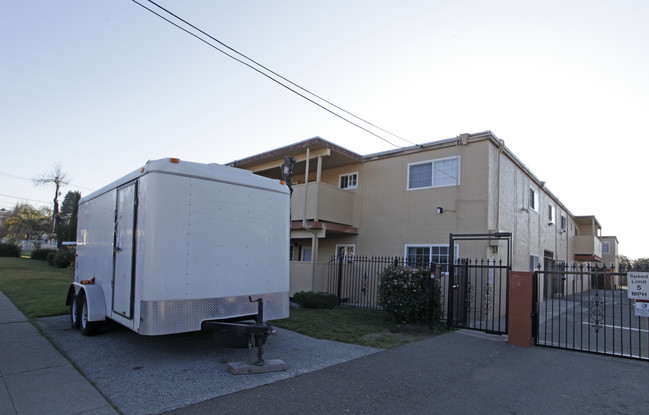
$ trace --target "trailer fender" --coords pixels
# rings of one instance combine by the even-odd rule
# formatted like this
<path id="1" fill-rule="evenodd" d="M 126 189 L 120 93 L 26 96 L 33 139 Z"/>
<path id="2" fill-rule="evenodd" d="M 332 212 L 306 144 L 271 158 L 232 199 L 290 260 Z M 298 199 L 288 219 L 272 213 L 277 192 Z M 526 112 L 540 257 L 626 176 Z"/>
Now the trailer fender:
<path id="1" fill-rule="evenodd" d="M 82 284 L 75 282 L 70 288 L 68 295 L 68 301 L 71 303 L 70 297 L 73 289 L 76 294 L 76 297 L 85 297 L 88 309 L 88 321 L 106 321 L 106 312 L 105 299 L 102 287 L 94 284 Z"/>

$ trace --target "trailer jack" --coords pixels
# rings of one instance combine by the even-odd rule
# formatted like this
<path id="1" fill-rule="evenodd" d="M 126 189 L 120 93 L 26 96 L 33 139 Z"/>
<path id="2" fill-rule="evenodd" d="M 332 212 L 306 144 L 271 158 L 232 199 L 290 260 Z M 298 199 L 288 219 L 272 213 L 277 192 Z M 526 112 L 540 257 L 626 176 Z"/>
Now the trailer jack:
<path id="1" fill-rule="evenodd" d="M 252 364 L 238 363 L 230 363 L 228 370 L 233 374 L 256 373 L 263 373 L 271 371 L 287 370 L 287 365 L 283 361 L 276 359 L 266 361 L 263 357 L 264 349 L 268 336 L 277 334 L 270 324 L 264 321 L 263 312 L 263 299 L 259 298 L 255 300 L 249 297 L 250 303 L 257 302 L 258 308 L 254 323 L 245 320 L 250 320 L 252 316 L 243 317 L 221 321 L 204 321 L 201 327 L 205 330 L 211 330 L 226 336 L 245 336 L 250 339 L 249 344 L 257 348 L 257 358 Z M 253 365 L 256 369 L 252 369 Z"/>

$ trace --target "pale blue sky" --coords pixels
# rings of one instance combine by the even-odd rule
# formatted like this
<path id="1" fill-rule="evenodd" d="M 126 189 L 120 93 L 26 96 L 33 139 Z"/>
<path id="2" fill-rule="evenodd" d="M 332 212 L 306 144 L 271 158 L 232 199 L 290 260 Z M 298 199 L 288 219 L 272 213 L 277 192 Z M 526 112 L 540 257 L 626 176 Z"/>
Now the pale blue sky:
<path id="1" fill-rule="evenodd" d="M 605 233 L 619 236 L 622 254 L 635 258 L 649 256 L 645 219 L 649 198 L 646 193 L 647 121 L 649 108 L 649 1 L 335 1 L 257 1 L 159 0 L 162 4 L 217 38 L 325 98 L 415 143 L 455 137 L 458 133 L 491 130 L 577 215 L 596 215 Z M 0 169 L 0 207 L 10 208 L 18 201 L 50 201 L 53 189 L 33 187 L 29 180 L 59 161 L 73 182 L 66 190 L 80 189 L 84 195 L 143 165 L 147 160 L 171 156 L 193 161 L 224 163 L 319 135 L 362 155 L 394 148 L 373 136 L 347 124 L 167 24 L 129 0 L 0 0 L 0 131 L 3 159 Z M 388 136 L 397 145 L 408 144 Z"/>

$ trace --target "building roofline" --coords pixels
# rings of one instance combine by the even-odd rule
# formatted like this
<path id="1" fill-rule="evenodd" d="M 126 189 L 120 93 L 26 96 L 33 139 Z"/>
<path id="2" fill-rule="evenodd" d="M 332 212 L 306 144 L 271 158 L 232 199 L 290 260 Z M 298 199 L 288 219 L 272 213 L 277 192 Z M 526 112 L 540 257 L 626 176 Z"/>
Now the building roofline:
<path id="1" fill-rule="evenodd" d="M 282 157 L 288 153 L 301 150 L 318 145 L 328 148 L 336 152 L 361 162 L 363 157 L 356 153 L 337 145 L 318 136 L 272 150 L 241 159 L 235 160 L 225 164 L 226 166 L 237 167 L 238 165 L 242 165 L 254 163 L 258 161 L 270 158 Z"/>

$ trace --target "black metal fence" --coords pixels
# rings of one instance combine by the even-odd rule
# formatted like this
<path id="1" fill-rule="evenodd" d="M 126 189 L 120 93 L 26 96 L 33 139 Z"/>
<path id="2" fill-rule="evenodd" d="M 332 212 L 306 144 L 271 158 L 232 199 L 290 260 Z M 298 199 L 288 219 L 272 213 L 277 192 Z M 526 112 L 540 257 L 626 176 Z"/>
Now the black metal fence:
<path id="1" fill-rule="evenodd" d="M 568 267 L 563 266 L 550 270 L 535 272 L 534 299 L 536 345 L 554 347 L 645 360 L 649 360 L 649 319 L 645 304 L 628 298 L 627 287 L 628 272 L 616 272 L 610 268 L 574 266 Z"/>
<path id="2" fill-rule="evenodd" d="M 369 309 L 381 309 L 378 300 L 380 277 L 385 268 L 409 264 L 401 257 L 376 257 L 355 256 L 351 257 L 331 257 L 328 266 L 327 291 L 337 295 L 341 304 L 354 307 Z M 439 279 L 441 285 L 443 318 L 446 319 L 446 307 L 444 294 L 447 290 L 447 273 L 443 272 L 434 277 Z M 436 265 L 430 264 L 417 264 L 430 269 L 434 272 Z"/>
<path id="3" fill-rule="evenodd" d="M 417 262 L 416 266 L 430 269 L 431 273 L 438 282 L 441 290 L 440 306 L 442 311 L 442 319 L 453 327 L 460 327 L 496 333 L 507 333 L 507 292 L 509 266 L 499 261 L 460 259 L 454 265 L 454 282 L 449 288 L 448 264 L 438 264 Z M 337 294 L 341 305 L 370 309 L 381 309 L 378 300 L 378 295 L 381 275 L 386 268 L 411 264 L 408 260 L 402 257 L 375 257 L 356 256 L 352 257 L 331 257 L 328 266 L 328 292 Z M 452 305 L 452 322 L 448 321 L 449 309 Z"/>

